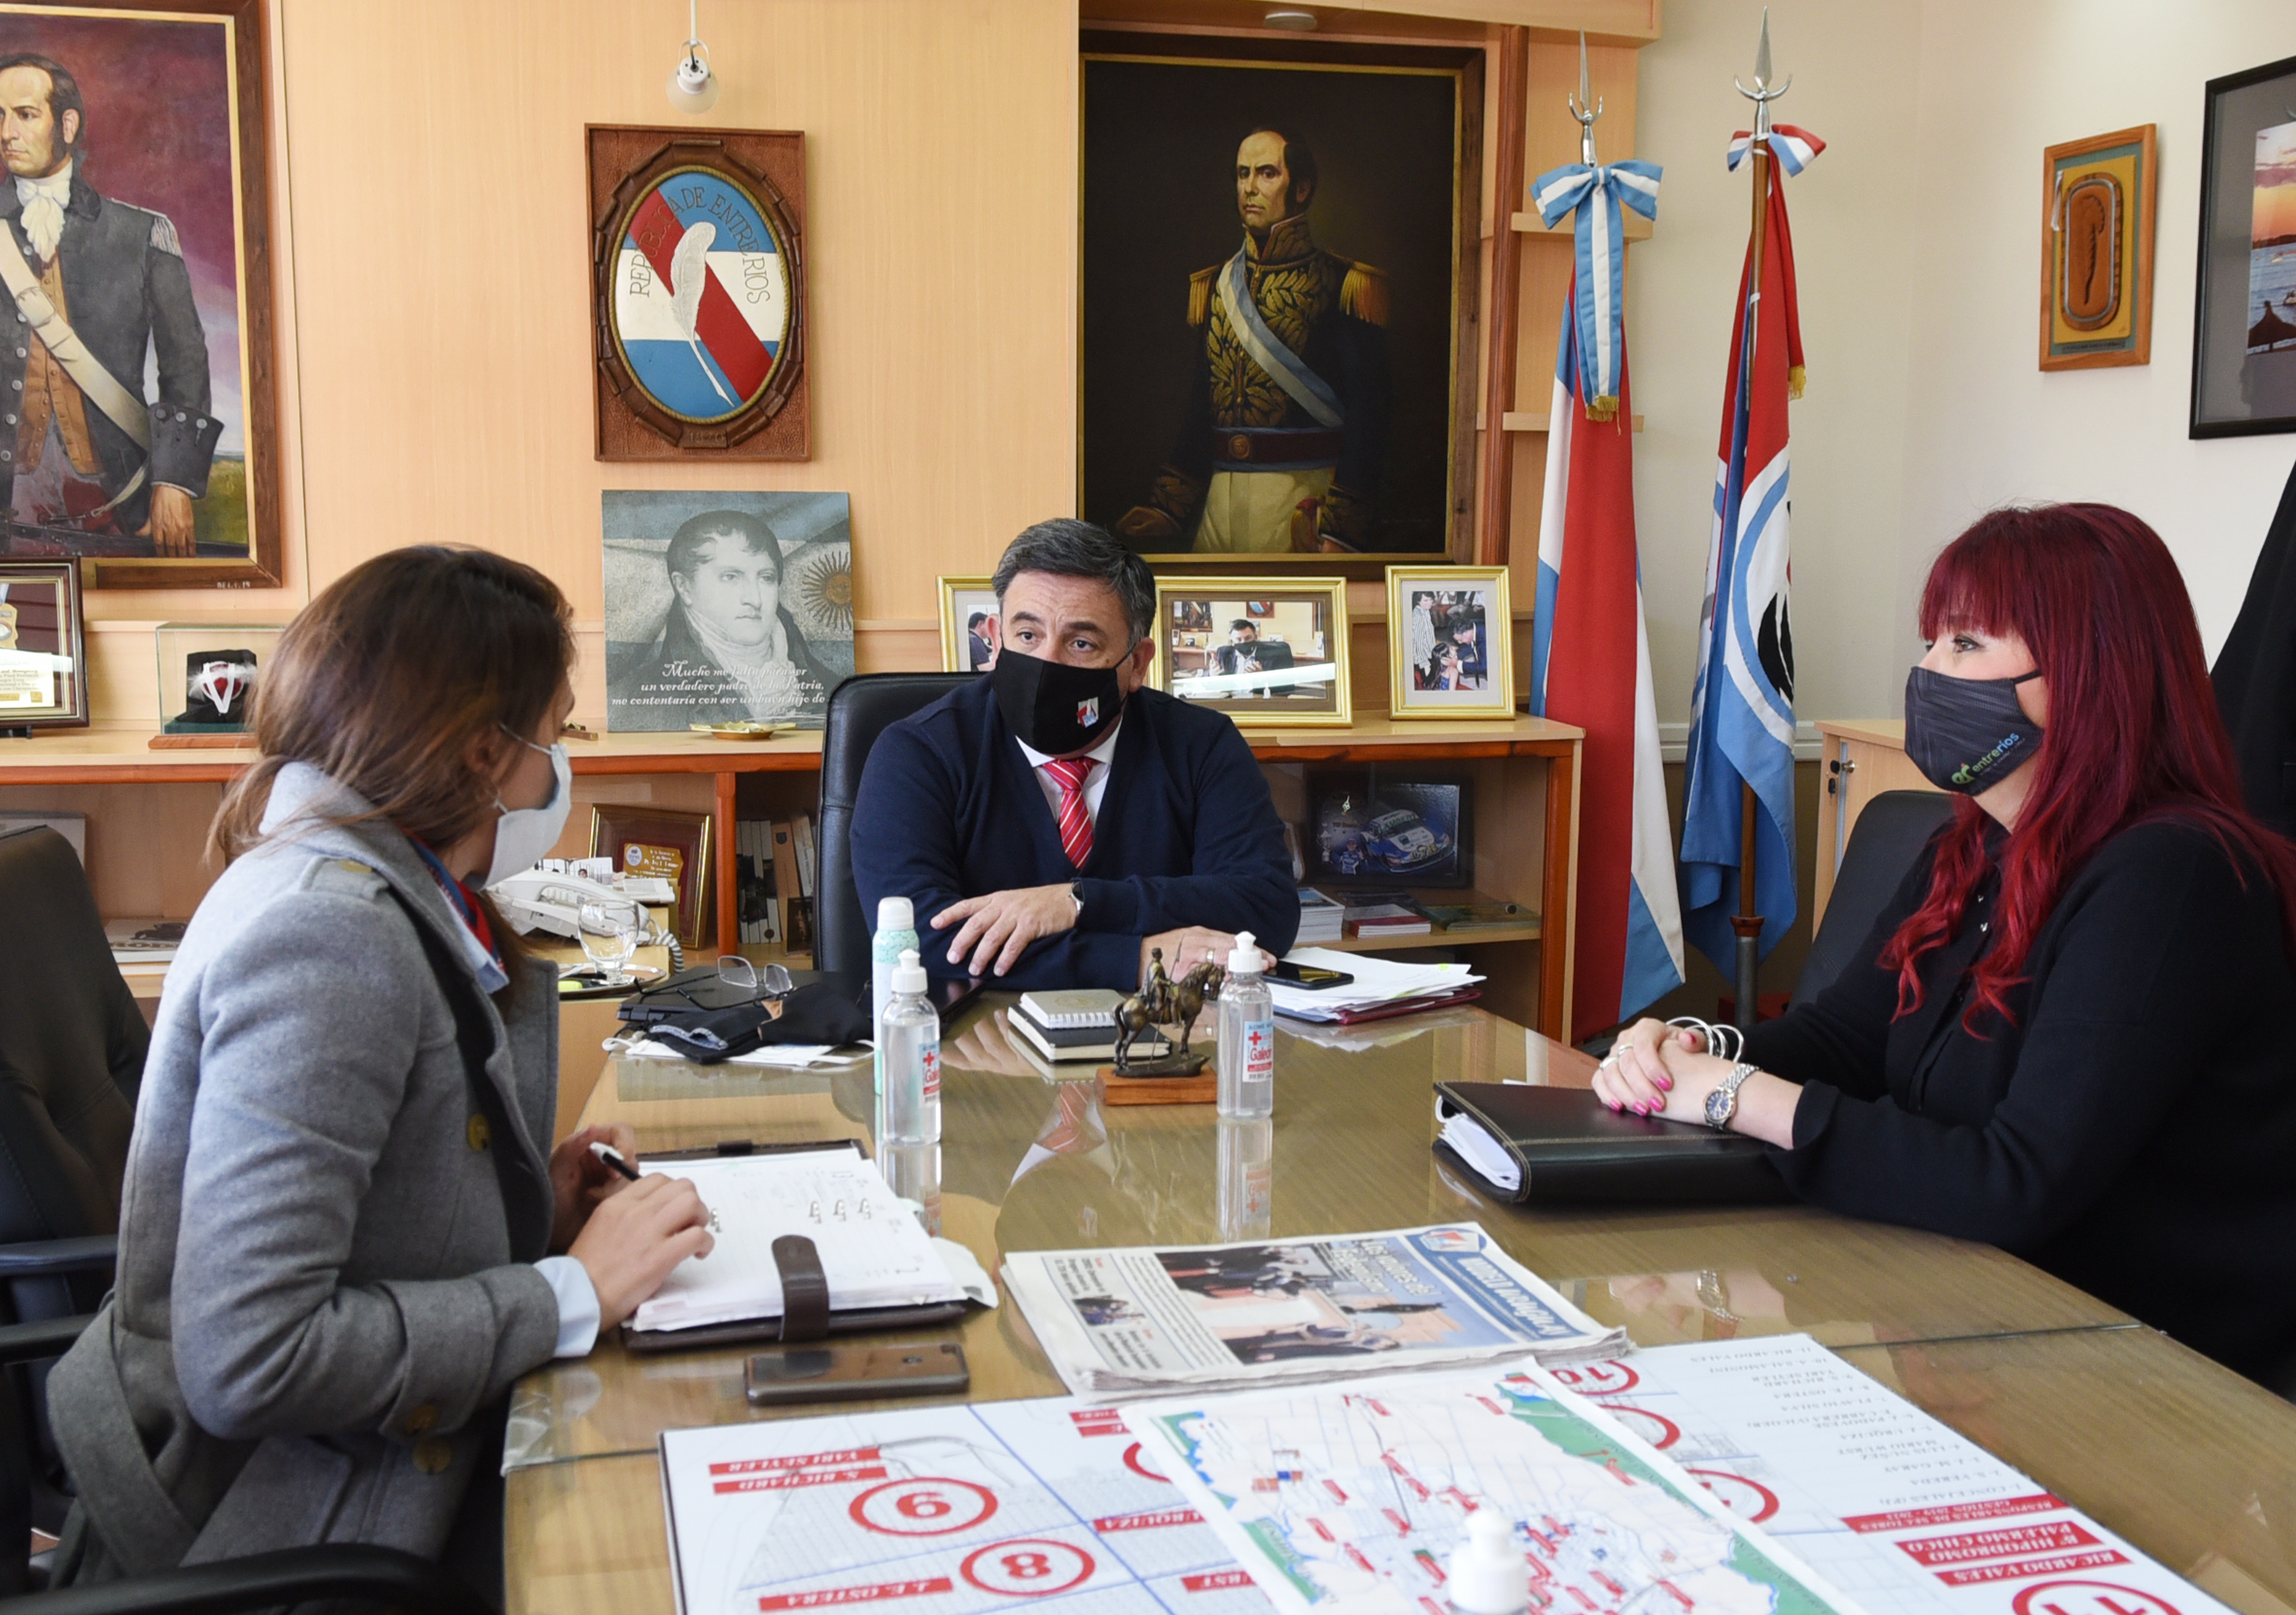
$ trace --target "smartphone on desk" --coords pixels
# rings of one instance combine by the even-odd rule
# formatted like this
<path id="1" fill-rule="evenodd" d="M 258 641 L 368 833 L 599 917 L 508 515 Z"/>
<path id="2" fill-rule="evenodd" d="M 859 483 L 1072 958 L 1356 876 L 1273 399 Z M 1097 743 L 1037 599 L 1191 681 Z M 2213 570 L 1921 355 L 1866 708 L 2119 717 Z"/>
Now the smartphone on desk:
<path id="1" fill-rule="evenodd" d="M 1355 978 L 1351 973 L 1315 965 L 1299 964 L 1286 960 L 1279 960 L 1269 973 L 1269 978 L 1310 991 L 1333 988 L 1352 984 Z"/>
<path id="2" fill-rule="evenodd" d="M 824 1401 L 962 1392 L 969 1385 L 969 1372 L 961 1346 L 952 1342 L 901 1345 L 839 1343 L 784 1346 L 751 1355 L 747 1363 L 746 1384 L 748 1401 L 757 1405 L 784 1405 Z"/>

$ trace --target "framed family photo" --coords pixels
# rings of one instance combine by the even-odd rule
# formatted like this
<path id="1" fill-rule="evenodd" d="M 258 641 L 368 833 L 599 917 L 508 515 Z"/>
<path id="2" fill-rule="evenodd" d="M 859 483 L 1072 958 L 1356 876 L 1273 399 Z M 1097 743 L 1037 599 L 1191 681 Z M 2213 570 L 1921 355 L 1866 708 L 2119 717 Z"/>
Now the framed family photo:
<path id="1" fill-rule="evenodd" d="M 1241 727 L 1339 726 L 1351 722 L 1344 579 L 1305 579 L 1174 577 L 1158 579 L 1156 652 L 1149 679 L 1156 688 L 1227 715 Z"/>
<path id="2" fill-rule="evenodd" d="M 939 577 L 941 637 L 944 672 L 983 672 L 993 660 L 1001 643 L 999 603 L 991 577 Z"/>
<path id="3" fill-rule="evenodd" d="M 2296 56 L 2208 82 L 2204 123 L 2201 212 L 2189 436 L 2195 438 L 2296 432 Z"/>
<path id="4" fill-rule="evenodd" d="M 1481 51 L 1088 34 L 1081 67 L 1080 511 L 1157 562 L 1329 571 L 1338 556 L 1463 556 L 1471 522 L 1476 363 L 1470 344 L 1478 299 Z"/>
<path id="5" fill-rule="evenodd" d="M 602 495 L 609 730 L 620 732 L 680 731 L 694 724 L 760 722 L 821 728 L 829 690 L 854 671 L 850 501 L 845 494 L 616 490 Z"/>
<path id="6" fill-rule="evenodd" d="M 1394 719 L 1508 718 L 1515 713 L 1508 569 L 1504 567 L 1390 567 L 1387 573 L 1391 709 Z"/>
<path id="7" fill-rule="evenodd" d="M 87 726 L 90 720 L 85 669 L 85 630 L 78 563 L 70 560 L 37 561 L 0 561 L 0 732 L 17 728 Z"/>
<path id="8" fill-rule="evenodd" d="M 85 560 L 90 587 L 270 586 L 281 579 L 265 99 L 267 0 L 165 0 L 137 10 L 72 4 L 0 4 L 0 98 L 10 111 L 5 158 L 13 184 L 0 188 L 0 276 L 23 320 L 18 342 L 0 346 L 0 390 L 17 404 L 0 428 L 5 554 Z"/>

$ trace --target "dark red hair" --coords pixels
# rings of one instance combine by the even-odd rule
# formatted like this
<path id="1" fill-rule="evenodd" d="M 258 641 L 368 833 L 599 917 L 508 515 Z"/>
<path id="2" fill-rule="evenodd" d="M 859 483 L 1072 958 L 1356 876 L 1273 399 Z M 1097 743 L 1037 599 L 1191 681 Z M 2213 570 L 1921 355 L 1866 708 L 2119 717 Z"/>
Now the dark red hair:
<path id="1" fill-rule="evenodd" d="M 1931 569 L 1920 606 L 1920 633 L 1932 641 L 1960 628 L 2022 638 L 2045 682 L 2048 719 L 2027 799 L 2001 851 L 1998 937 L 1972 974 L 1968 1026 L 1982 1007 L 2007 1018 L 2006 991 L 2018 982 L 2035 940 L 2070 878 L 2108 838 L 2138 821 L 2174 816 L 2211 833 L 2245 879 L 2260 873 L 2279 893 L 2290 949 L 2296 952 L 2296 847 L 2258 823 L 2244 808 L 2230 741 L 2213 697 L 2196 619 L 2179 572 L 2162 539 L 2139 517 L 2105 504 L 2068 504 L 1990 511 L 1946 547 Z M 1898 971 L 1900 1016 L 1920 1006 L 1919 961 L 1956 934 L 1985 863 L 1986 814 L 1965 795 L 1939 845 L 1927 899 L 1891 937 L 1879 964 Z"/>

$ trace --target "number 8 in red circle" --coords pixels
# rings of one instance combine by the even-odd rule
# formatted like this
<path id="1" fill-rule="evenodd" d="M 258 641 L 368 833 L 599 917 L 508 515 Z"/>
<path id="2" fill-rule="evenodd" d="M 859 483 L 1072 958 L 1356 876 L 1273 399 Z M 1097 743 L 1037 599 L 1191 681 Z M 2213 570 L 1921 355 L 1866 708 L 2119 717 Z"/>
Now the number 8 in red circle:
<path id="1" fill-rule="evenodd" d="M 966 1583 L 995 1595 L 1039 1597 L 1068 1592 L 1088 1580 L 1096 1568 L 1093 1556 L 1068 1543 L 1046 1539 L 1014 1539 L 982 1547 L 963 1560 L 959 1571 Z"/>

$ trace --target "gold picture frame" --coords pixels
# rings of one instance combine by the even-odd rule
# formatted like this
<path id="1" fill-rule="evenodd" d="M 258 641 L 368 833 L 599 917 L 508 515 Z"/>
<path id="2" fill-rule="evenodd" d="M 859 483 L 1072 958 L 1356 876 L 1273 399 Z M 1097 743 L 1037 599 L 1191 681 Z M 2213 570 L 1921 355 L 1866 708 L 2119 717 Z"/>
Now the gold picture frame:
<path id="1" fill-rule="evenodd" d="M 672 924 L 682 947 L 699 950 L 714 933 L 713 820 L 710 814 L 616 804 L 593 805 L 589 856 L 611 858 L 615 871 L 665 875 L 678 895 Z M 646 855 L 635 863 L 627 856 L 634 847 Z"/>
<path id="2" fill-rule="evenodd" d="M 942 658 L 943 672 L 980 672 L 992 662 L 998 647 L 999 605 L 991 577 L 942 576 L 937 580 L 939 591 Z M 970 617 L 977 612 L 985 612 L 988 630 L 986 657 L 969 640 L 974 638 Z"/>
<path id="3" fill-rule="evenodd" d="M 2157 125 L 2148 124 L 2045 147 L 2038 368 L 2044 371 L 2149 364 L 2157 183 Z"/>
<path id="4" fill-rule="evenodd" d="M 1397 720 L 1507 719 L 1515 716 L 1509 568 L 1502 566 L 1476 567 L 1412 565 L 1387 567 L 1388 651 L 1391 676 L 1391 717 Z M 1472 627 L 1472 637 L 1463 637 L 1461 630 Z"/>
<path id="5" fill-rule="evenodd" d="M 1215 576 L 1160 577 L 1157 583 L 1155 655 L 1148 678 L 1155 688 L 1228 715 L 1241 728 L 1344 727 L 1352 723 L 1345 579 Z M 1328 677 L 1312 677 L 1314 670 L 1327 668 Z"/>

